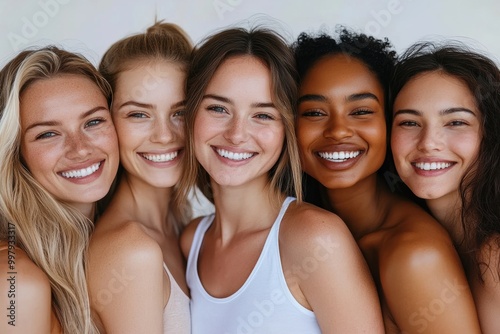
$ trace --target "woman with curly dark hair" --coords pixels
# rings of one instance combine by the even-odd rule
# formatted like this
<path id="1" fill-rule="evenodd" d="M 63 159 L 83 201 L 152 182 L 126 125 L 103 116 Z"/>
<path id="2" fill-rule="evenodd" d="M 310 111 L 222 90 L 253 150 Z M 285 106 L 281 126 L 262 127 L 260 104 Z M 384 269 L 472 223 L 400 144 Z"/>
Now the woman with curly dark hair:
<path id="1" fill-rule="evenodd" d="M 500 333 L 500 322 L 497 315 L 500 311 L 500 189 L 500 131 L 500 73 L 496 64 L 485 56 L 463 45 L 453 42 L 440 45 L 425 43 L 415 44 L 405 54 L 396 68 L 391 91 L 394 97 L 392 144 L 396 167 L 401 178 L 417 197 L 424 199 L 431 213 L 449 232 L 462 258 L 476 304 L 483 333 Z"/>
<path id="2" fill-rule="evenodd" d="M 299 73 L 299 90 L 296 119 L 298 140 L 304 171 L 319 184 L 317 189 L 307 184 L 306 194 L 316 193 L 320 205 L 339 215 L 349 227 L 363 253 L 378 287 L 384 318 L 386 333 L 480 333 L 479 326 L 472 296 L 459 257 L 447 232 L 434 218 L 416 204 L 391 191 L 391 186 L 382 177 L 388 172 L 384 162 L 390 159 L 387 148 L 387 107 L 389 83 L 397 56 L 388 41 L 342 29 L 337 36 L 301 34 L 293 46 Z"/>

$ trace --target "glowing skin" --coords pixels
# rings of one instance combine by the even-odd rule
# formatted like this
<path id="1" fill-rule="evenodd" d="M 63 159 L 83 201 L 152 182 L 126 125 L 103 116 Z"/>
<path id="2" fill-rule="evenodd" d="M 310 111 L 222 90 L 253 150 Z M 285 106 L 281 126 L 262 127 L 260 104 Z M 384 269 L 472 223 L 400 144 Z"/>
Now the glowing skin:
<path id="1" fill-rule="evenodd" d="M 93 203 L 106 195 L 115 176 L 119 160 L 116 134 L 105 97 L 96 85 L 85 77 L 74 75 L 60 75 L 49 79 L 39 80 L 30 85 L 21 95 L 20 99 L 22 142 L 21 140 L 21 153 L 25 164 L 39 184 L 59 200 L 73 205 L 88 214 Z"/>
<path id="2" fill-rule="evenodd" d="M 215 73 L 207 88 L 206 93 L 197 113 L 194 127 L 195 153 L 198 160 L 212 178 L 214 182 L 222 186 L 239 186 L 255 180 L 266 183 L 268 179 L 267 173 L 277 161 L 284 144 L 285 133 L 280 114 L 272 102 L 270 70 L 259 61 L 249 56 L 238 56 L 225 61 Z"/>
<path id="3" fill-rule="evenodd" d="M 434 71 L 421 74 L 409 81 L 398 94 L 394 104 L 394 117 L 391 144 L 397 170 L 402 180 L 406 183 L 416 196 L 429 200 L 445 198 L 451 194 L 457 197 L 459 184 L 466 171 L 477 156 L 481 137 L 480 132 L 480 113 L 476 105 L 474 97 L 465 83 L 454 77 L 443 73 Z"/>
<path id="4" fill-rule="evenodd" d="M 161 62 L 153 63 L 149 62 L 145 63 L 135 62 L 129 65 L 130 69 L 122 72 L 118 77 L 112 111 L 119 142 L 121 162 L 128 174 L 128 178 L 136 178 L 156 187 L 172 187 L 177 183 L 181 172 L 181 158 L 184 147 L 183 116 L 185 104 L 184 87 L 185 73 L 177 64 Z"/>
<path id="5" fill-rule="evenodd" d="M 384 115 L 384 95 L 383 90 L 375 75 L 359 60 L 341 55 L 325 56 L 311 67 L 301 83 L 299 94 L 297 126 L 297 134 L 304 171 L 330 189 L 347 188 L 376 173 L 384 161 L 386 149 L 386 127 Z"/>

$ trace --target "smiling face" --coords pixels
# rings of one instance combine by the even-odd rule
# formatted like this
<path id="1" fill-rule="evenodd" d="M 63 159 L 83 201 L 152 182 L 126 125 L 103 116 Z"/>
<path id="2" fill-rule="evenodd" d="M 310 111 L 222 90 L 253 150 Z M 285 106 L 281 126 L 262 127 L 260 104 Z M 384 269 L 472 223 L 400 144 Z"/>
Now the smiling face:
<path id="1" fill-rule="evenodd" d="M 328 189 L 337 189 L 350 187 L 362 180 L 376 173 L 384 161 L 386 152 L 386 126 L 384 112 L 384 91 L 375 74 L 362 62 L 354 58 L 341 55 L 331 55 L 319 60 L 311 67 L 305 76 L 299 89 L 297 128 L 297 134 L 304 171 L 316 179 Z"/>
<path id="2" fill-rule="evenodd" d="M 474 97 L 464 82 L 445 73 L 433 71 L 420 74 L 405 84 L 397 96 L 394 105 L 394 117 L 391 143 L 396 167 L 401 178 L 417 196 L 426 199 L 438 199 L 452 193 L 456 194 L 461 180 L 465 172 L 477 156 L 480 142 L 480 113 L 476 105 Z"/>
<path id="3" fill-rule="evenodd" d="M 152 63 L 138 61 L 130 64 L 129 69 L 119 74 L 114 93 L 114 99 L 112 111 L 119 142 L 121 162 L 129 176 L 156 187 L 172 187 L 178 182 L 182 167 L 181 158 L 184 147 L 183 118 L 185 103 L 184 87 L 185 73 L 180 66 L 174 63 L 161 61 Z"/>
<path id="4" fill-rule="evenodd" d="M 20 96 L 21 129 L 22 133 L 21 154 L 25 164 L 35 179 L 50 193 L 59 200 L 69 203 L 83 210 L 87 210 L 96 201 L 104 197 L 108 191 L 115 176 L 119 161 L 116 134 L 108 108 L 106 98 L 93 82 L 82 76 L 65 74 L 48 79 L 38 80 L 28 86 Z"/>
<path id="5" fill-rule="evenodd" d="M 250 56 L 237 56 L 224 61 L 215 73 L 207 87 L 204 97 L 197 111 L 194 127 L 194 145 L 196 158 L 210 176 L 215 183 L 224 186 L 238 186 L 257 180 L 267 183 L 269 179 L 267 174 L 277 161 L 284 146 L 285 132 L 280 113 L 273 103 L 271 91 L 271 77 L 269 69 L 259 60 Z"/>

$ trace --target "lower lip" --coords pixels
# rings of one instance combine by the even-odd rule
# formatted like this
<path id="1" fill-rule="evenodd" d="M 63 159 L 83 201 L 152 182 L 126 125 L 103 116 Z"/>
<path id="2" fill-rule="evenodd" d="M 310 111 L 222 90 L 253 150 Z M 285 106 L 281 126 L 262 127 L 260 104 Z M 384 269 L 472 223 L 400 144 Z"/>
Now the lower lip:
<path id="1" fill-rule="evenodd" d="M 364 153 L 364 151 L 357 156 L 353 158 L 350 158 L 345 161 L 341 162 L 334 162 L 323 158 L 316 154 L 315 156 L 316 156 L 323 165 L 329 169 L 334 170 L 345 170 L 350 168 L 358 162 L 361 157 Z"/>
<path id="2" fill-rule="evenodd" d="M 220 161 L 227 165 L 231 166 L 235 166 L 235 167 L 246 164 L 247 163 L 255 157 L 255 154 L 250 157 L 251 158 L 240 160 L 234 160 L 224 157 L 219 154 L 215 148 L 213 148 L 214 152 Z"/>
<path id="3" fill-rule="evenodd" d="M 100 162 L 100 165 L 98 169 L 93 173 L 92 174 L 85 177 L 77 178 L 78 177 L 72 178 L 67 178 L 63 176 L 60 177 L 62 177 L 66 180 L 72 183 L 77 184 L 87 184 L 92 182 L 99 178 L 103 171 L 103 168 L 105 164 L 105 160 L 104 160 Z"/>
<path id="4" fill-rule="evenodd" d="M 412 166 L 416 174 L 420 176 L 430 177 L 437 176 L 447 173 L 454 165 L 454 164 L 448 167 L 443 169 L 429 170 L 424 170 L 419 168 L 412 164 Z"/>
<path id="5" fill-rule="evenodd" d="M 179 151 L 177 156 L 173 159 L 169 161 L 159 162 L 155 162 L 147 159 L 143 156 L 140 154 L 138 154 L 141 159 L 149 165 L 156 168 L 166 168 L 174 166 L 172 165 L 177 165 L 178 161 L 179 161 L 182 154 L 182 151 Z"/>

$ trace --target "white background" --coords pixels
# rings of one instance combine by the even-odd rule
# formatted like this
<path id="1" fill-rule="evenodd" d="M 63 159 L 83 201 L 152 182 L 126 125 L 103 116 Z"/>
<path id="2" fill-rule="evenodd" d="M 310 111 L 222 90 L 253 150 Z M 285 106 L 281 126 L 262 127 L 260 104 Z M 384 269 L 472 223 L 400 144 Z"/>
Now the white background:
<path id="1" fill-rule="evenodd" d="M 97 64 L 104 51 L 115 41 L 127 35 L 143 31 L 154 22 L 155 17 L 178 24 L 185 29 L 195 43 L 214 30 L 236 24 L 275 21 L 274 25 L 292 41 L 301 31 L 316 31 L 320 28 L 332 31 L 337 23 L 380 37 L 389 37 L 396 49 L 401 51 L 417 40 L 427 39 L 458 38 L 485 52 L 497 60 L 500 56 L 500 2 L 494 0 L 472 1 L 445 0 L 441 1 L 419 0 L 314 0 L 304 1 L 290 0 L 286 1 L 258 0 L 188 0 L 184 1 L 154 0 L 0 0 L 0 66 L 4 65 L 19 50 L 32 45 L 56 44 L 81 53 Z"/>
<path id="2" fill-rule="evenodd" d="M 144 31 L 156 18 L 179 24 L 190 35 L 194 43 L 218 29 L 232 25 L 247 26 L 258 23 L 264 23 L 278 30 L 291 42 L 303 31 L 314 32 L 320 29 L 332 32 L 337 24 L 341 24 L 360 32 L 364 32 L 379 38 L 388 37 L 399 53 L 418 40 L 458 39 L 487 54 L 498 62 L 500 58 L 500 4 L 497 0 L 469 1 L 444 0 L 440 1 L 422 0 L 311 0 L 307 1 L 287 0 L 188 0 L 184 1 L 158 0 L 0 0 L 0 68 L 22 49 L 32 46 L 55 44 L 84 55 L 97 65 L 104 51 L 114 42 L 128 35 Z M 212 211 L 205 199 L 200 205 L 194 204 L 195 216 Z"/>

